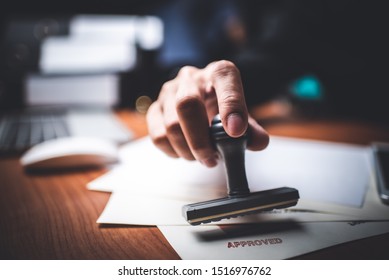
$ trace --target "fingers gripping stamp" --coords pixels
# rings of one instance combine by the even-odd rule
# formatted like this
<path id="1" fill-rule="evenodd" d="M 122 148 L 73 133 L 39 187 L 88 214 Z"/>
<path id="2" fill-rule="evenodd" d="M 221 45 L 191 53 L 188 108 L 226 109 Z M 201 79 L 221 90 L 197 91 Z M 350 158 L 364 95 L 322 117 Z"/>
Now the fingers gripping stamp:
<path id="1" fill-rule="evenodd" d="M 238 138 L 232 138 L 225 132 L 219 114 L 212 121 L 210 129 L 211 136 L 222 159 L 225 167 L 227 180 L 227 190 L 228 196 L 218 199 L 184 205 L 182 209 L 184 218 L 192 225 L 198 225 L 202 223 L 208 223 L 228 218 L 236 217 L 270 210 L 290 207 L 297 204 L 299 197 L 298 190 L 288 187 L 283 187 L 257 192 L 250 192 L 246 175 L 245 166 L 245 153 L 247 142 L 247 132 L 242 136 Z"/>

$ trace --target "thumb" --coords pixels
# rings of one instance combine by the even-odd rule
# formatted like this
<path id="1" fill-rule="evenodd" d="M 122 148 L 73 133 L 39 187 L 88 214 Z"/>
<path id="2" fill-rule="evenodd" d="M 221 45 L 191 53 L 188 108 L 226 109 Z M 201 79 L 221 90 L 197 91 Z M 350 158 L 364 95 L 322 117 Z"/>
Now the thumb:
<path id="1" fill-rule="evenodd" d="M 248 125 L 248 113 L 244 95 L 240 73 L 237 67 L 231 61 L 218 61 L 210 64 L 206 67 L 207 74 L 209 75 L 211 83 L 217 98 L 219 112 L 225 131 L 232 137 L 238 137 L 243 135 L 247 129 Z"/>
<path id="2" fill-rule="evenodd" d="M 233 112 L 225 112 L 226 116 L 224 118 L 221 116 L 222 120 L 225 119 L 225 121 L 223 125 L 227 133 L 232 137 L 237 137 L 242 136 L 245 132 L 247 128 L 248 125 L 246 120 L 242 117 L 241 113 Z"/>

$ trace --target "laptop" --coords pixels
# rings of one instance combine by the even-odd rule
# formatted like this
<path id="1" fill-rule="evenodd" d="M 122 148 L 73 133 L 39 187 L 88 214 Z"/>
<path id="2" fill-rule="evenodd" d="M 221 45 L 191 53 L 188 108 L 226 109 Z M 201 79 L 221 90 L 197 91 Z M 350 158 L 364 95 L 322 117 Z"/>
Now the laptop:
<path id="1" fill-rule="evenodd" d="M 34 145 L 50 139 L 75 136 L 96 137 L 111 140 L 118 145 L 130 141 L 133 137 L 133 133 L 121 123 L 114 114 L 113 107 L 118 102 L 119 90 L 119 78 L 114 74 L 63 75 L 38 75 L 30 74 L 24 80 L 24 108 L 0 116 L 0 154 L 21 153 Z"/>

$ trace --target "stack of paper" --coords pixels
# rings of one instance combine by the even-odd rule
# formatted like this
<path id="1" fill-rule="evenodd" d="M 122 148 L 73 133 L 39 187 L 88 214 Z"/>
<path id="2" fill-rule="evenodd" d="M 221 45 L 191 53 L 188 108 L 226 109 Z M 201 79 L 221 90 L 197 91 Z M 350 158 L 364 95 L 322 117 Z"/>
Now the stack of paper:
<path id="1" fill-rule="evenodd" d="M 182 206 L 188 203 L 197 202 L 226 196 L 226 181 L 222 164 L 210 169 L 195 162 L 169 158 L 153 146 L 149 138 L 145 138 L 124 146 L 120 151 L 121 163 L 108 173 L 88 184 L 88 188 L 92 190 L 112 192 L 111 198 L 97 222 L 111 224 L 157 225 L 181 257 L 185 259 L 202 259 L 206 258 L 225 259 L 271 259 L 286 258 L 343 242 L 378 234 L 389 232 L 389 207 L 382 205 L 378 197 L 370 165 L 368 147 L 272 137 L 269 147 L 263 152 L 246 152 L 246 169 L 251 192 L 284 186 L 298 188 L 301 199 L 295 207 L 222 221 L 216 224 L 195 227 L 189 226 L 182 216 L 181 211 Z M 356 226 L 349 225 L 350 221 L 370 221 Z"/>

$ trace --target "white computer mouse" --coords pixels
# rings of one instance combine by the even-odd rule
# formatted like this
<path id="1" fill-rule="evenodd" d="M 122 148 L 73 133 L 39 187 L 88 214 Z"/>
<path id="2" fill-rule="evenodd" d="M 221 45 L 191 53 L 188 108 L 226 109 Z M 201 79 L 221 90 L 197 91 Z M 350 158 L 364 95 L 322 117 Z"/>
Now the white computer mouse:
<path id="1" fill-rule="evenodd" d="M 27 169 L 32 170 L 68 169 L 99 167 L 109 164 L 114 163 L 118 161 L 118 148 L 114 143 L 108 140 L 88 137 L 64 137 L 43 142 L 32 147 L 23 154 L 20 160 L 21 164 Z"/>

